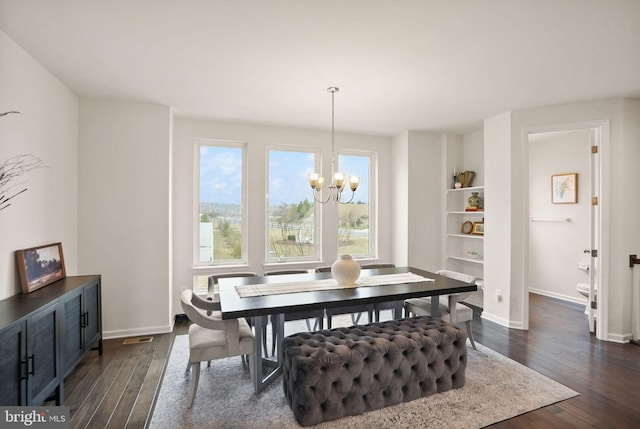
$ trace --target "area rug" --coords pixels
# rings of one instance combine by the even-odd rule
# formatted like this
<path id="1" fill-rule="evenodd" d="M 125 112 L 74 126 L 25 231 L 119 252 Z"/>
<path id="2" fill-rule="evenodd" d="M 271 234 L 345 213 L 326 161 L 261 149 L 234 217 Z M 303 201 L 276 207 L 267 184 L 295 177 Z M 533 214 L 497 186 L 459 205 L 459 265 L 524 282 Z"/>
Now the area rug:
<path id="1" fill-rule="evenodd" d="M 578 395 L 578 393 L 477 343 L 478 350 L 474 351 L 469 345 L 468 365 L 466 372 L 466 383 L 463 388 L 452 390 L 398 405 L 319 424 L 316 428 L 398 428 L 415 427 L 471 429 L 483 427 Z M 177 428 L 300 428 L 284 398 L 281 377 L 259 395 L 254 394 L 249 372 L 238 357 L 213 361 L 210 369 L 203 363 L 198 388 L 193 408 L 189 410 L 186 405 L 190 376 L 185 370 L 188 359 L 188 335 L 176 336 L 149 427 L 154 429 Z"/>

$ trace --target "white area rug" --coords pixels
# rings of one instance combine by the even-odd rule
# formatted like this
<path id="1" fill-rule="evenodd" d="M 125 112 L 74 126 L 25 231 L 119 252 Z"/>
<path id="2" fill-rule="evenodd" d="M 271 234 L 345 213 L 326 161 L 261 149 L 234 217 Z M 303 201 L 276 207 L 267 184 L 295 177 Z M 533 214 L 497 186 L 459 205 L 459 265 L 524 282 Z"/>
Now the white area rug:
<path id="1" fill-rule="evenodd" d="M 314 427 L 321 428 L 457 428 L 466 429 L 483 427 L 550 404 L 576 396 L 578 393 L 479 344 L 476 352 L 468 345 L 469 352 L 465 387 L 437 394 L 399 405 L 323 423 Z M 200 381 L 193 408 L 188 411 L 186 403 L 190 374 L 185 373 L 188 356 L 188 335 L 179 335 L 175 340 L 150 425 L 153 429 L 178 428 L 299 428 L 284 397 L 281 378 L 277 380 L 258 396 L 254 395 L 248 368 L 243 366 L 239 357 L 214 361 L 209 369 L 203 363 L 200 377 Z M 287 326 L 286 335 L 295 328 Z"/>

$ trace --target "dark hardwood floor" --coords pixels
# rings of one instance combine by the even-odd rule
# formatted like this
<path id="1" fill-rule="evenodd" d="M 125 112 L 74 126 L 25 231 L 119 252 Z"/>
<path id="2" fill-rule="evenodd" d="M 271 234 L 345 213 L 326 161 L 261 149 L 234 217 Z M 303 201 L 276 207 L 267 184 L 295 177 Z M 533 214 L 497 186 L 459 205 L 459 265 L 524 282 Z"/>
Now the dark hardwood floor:
<path id="1" fill-rule="evenodd" d="M 176 329 L 174 333 L 144 337 L 139 339 L 153 338 L 150 342 L 141 342 L 137 344 L 125 344 L 123 339 L 104 341 L 104 354 L 99 358 L 97 351 L 90 353 L 65 380 L 65 399 L 64 404 L 70 407 L 72 428 L 145 428 L 149 418 L 165 367 L 168 355 Z"/>
<path id="2" fill-rule="evenodd" d="M 619 344 L 599 341 L 589 334 L 582 306 L 532 294 L 530 300 L 530 331 L 511 330 L 477 317 L 473 323 L 474 336 L 478 342 L 555 380 L 579 392 L 579 396 L 493 425 L 492 428 L 630 428 L 640 426 L 640 347 L 629 344 Z M 155 335 L 149 343 L 124 345 L 122 339 L 105 341 L 103 357 L 97 357 L 97 352 L 93 352 L 83 360 L 65 382 L 65 404 L 71 407 L 72 428 L 143 428 L 149 422 L 155 398 L 174 334 L 186 333 L 186 324 L 178 323 L 173 334 Z"/>
<path id="3" fill-rule="evenodd" d="M 530 331 L 510 330 L 481 319 L 474 320 L 474 337 L 482 344 L 579 392 L 579 396 L 491 426 L 495 428 L 630 428 L 640 426 L 640 347 L 630 344 L 622 344 L 600 341 L 589 333 L 583 306 L 530 293 Z"/>

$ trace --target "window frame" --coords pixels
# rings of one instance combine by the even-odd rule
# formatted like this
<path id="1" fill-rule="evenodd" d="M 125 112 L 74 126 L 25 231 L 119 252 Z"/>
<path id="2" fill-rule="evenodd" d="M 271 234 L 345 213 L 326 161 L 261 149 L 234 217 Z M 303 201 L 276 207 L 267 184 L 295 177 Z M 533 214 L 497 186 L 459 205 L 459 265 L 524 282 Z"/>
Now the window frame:
<path id="1" fill-rule="evenodd" d="M 322 244 L 322 237 L 321 220 L 322 212 L 318 204 L 315 200 L 311 189 L 309 186 L 309 200 L 314 206 L 314 255 L 310 256 L 283 258 L 278 258 L 270 257 L 270 242 L 269 238 L 270 224 L 270 155 L 272 151 L 285 152 L 291 152 L 312 154 L 314 157 L 314 167 L 315 171 L 321 171 L 321 153 L 320 148 L 301 146 L 279 145 L 269 145 L 265 147 L 265 239 L 264 264 L 267 265 L 277 263 L 286 263 L 315 262 L 321 260 Z"/>
<path id="2" fill-rule="evenodd" d="M 242 141 L 213 139 L 195 139 L 194 146 L 193 202 L 192 211 L 193 230 L 192 245 L 192 263 L 194 268 L 201 268 L 225 266 L 246 266 L 248 262 L 248 197 L 247 148 L 247 143 Z M 241 149 L 242 170 L 241 201 L 241 207 L 240 211 L 242 219 L 241 226 L 242 231 L 241 250 L 241 257 L 238 259 L 231 259 L 215 260 L 208 262 L 199 261 L 200 221 L 200 156 L 202 147 L 214 147 L 236 149 Z"/>

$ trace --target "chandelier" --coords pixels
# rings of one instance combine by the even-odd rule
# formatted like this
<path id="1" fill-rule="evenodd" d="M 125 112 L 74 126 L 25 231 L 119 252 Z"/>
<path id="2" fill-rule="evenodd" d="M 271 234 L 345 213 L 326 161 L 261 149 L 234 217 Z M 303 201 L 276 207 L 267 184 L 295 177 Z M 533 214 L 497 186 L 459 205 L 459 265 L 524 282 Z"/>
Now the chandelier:
<path id="1" fill-rule="evenodd" d="M 336 153 L 335 149 L 334 100 L 335 93 L 340 89 L 336 87 L 330 87 L 326 90 L 331 93 L 332 111 L 332 145 L 331 160 L 332 182 L 328 187 L 328 194 L 324 199 L 322 196 L 322 190 L 325 180 L 323 176 L 316 172 L 308 174 L 309 183 L 313 191 L 314 201 L 325 204 L 330 201 L 334 203 L 347 204 L 353 200 L 360 181 L 360 177 L 345 175 L 344 173 L 335 171 L 335 157 Z M 348 201 L 343 201 L 342 196 L 343 190 L 347 187 L 347 183 L 352 192 L 351 196 Z"/>

